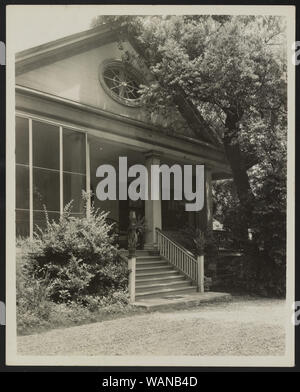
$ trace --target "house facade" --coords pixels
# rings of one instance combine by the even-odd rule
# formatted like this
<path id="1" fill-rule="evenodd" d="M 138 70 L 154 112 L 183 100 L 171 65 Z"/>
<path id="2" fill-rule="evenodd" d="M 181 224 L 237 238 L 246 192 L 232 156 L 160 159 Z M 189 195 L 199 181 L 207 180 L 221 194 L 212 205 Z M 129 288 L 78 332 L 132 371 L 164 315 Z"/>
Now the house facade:
<path id="1" fill-rule="evenodd" d="M 103 210 L 111 212 L 108 217 L 118 225 L 120 232 L 127 232 L 130 211 L 136 211 L 136 216 L 145 218 L 146 228 L 144 247 L 151 248 L 156 241 L 155 229 L 174 230 L 189 225 L 204 229 L 212 226 L 212 180 L 229 177 L 230 171 L 221 146 L 203 139 L 185 128 L 179 127 L 171 132 L 163 119 L 150 118 L 139 102 L 139 85 L 149 83 L 152 77 L 139 69 L 139 64 L 128 66 L 121 60 L 125 50 L 136 51 L 129 39 L 123 43 L 123 49 L 118 45 L 118 34 L 107 26 L 103 26 L 70 36 L 18 53 L 16 58 L 16 236 L 32 236 L 37 224 L 42 227 L 45 223 L 44 206 L 47 210 L 50 219 L 58 219 L 67 203 L 73 200 L 72 211 L 73 216 L 82 216 L 89 213 L 90 203 Z M 93 195 L 85 208 L 81 195 L 83 191 L 95 193 L 99 179 L 95 176 L 99 165 L 110 164 L 119 172 L 119 157 L 127 157 L 128 165 L 141 164 L 150 169 L 153 164 L 205 165 L 205 197 L 204 208 L 200 211 L 185 212 L 185 200 L 117 200 L 100 200 Z M 180 126 L 182 121 L 179 114 L 174 112 Z M 149 176 L 149 189 L 151 180 Z"/>

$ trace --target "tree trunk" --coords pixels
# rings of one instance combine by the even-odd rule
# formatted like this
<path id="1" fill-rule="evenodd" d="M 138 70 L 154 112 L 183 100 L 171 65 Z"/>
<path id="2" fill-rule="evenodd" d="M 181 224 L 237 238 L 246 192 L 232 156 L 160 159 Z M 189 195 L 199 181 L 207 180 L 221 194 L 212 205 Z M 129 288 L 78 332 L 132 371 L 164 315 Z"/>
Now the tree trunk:
<path id="1" fill-rule="evenodd" d="M 174 102 L 177 106 L 179 111 L 182 116 L 187 122 L 189 126 L 194 133 L 199 136 L 205 141 L 211 143 L 218 143 L 218 140 L 214 136 L 214 132 L 208 126 L 206 122 L 195 105 L 191 101 L 187 100 L 183 93 L 180 93 L 174 96 Z"/>
<path id="2" fill-rule="evenodd" d="M 225 128 L 225 133 L 223 138 L 223 142 L 226 156 L 232 170 L 233 178 L 241 205 L 244 211 L 249 218 L 251 217 L 252 204 L 254 197 L 251 189 L 247 172 L 247 163 L 245 159 L 245 155 L 241 150 L 238 140 L 238 136 L 240 131 L 239 126 L 239 122 L 241 117 L 236 108 L 231 108 L 226 114 Z M 178 106 L 178 109 L 181 114 L 186 120 L 190 128 L 197 134 L 201 135 L 207 142 L 216 142 L 204 119 L 192 103 L 186 100 L 183 94 L 179 94 L 173 99 Z"/>
<path id="3" fill-rule="evenodd" d="M 232 108 L 226 112 L 225 133 L 223 139 L 225 153 L 231 168 L 235 185 L 242 209 L 243 215 L 242 219 L 245 219 L 243 226 L 246 232 L 249 225 L 249 221 L 251 220 L 252 204 L 254 197 L 250 186 L 245 158 L 245 154 L 241 150 L 238 140 L 238 136 L 240 131 L 239 126 L 239 122 L 241 117 L 236 108 Z M 200 135 L 205 140 L 209 142 L 216 142 L 211 130 L 208 127 L 205 121 L 194 105 L 185 98 L 183 94 L 179 94 L 173 98 L 178 107 L 178 109 L 181 114 L 186 120 L 189 126 L 196 134 Z"/>
<path id="4" fill-rule="evenodd" d="M 248 228 L 251 221 L 254 196 L 251 189 L 244 158 L 239 144 L 238 137 L 240 131 L 239 126 L 239 122 L 241 115 L 238 115 L 237 110 L 231 110 L 226 113 L 225 130 L 223 140 L 225 152 L 227 158 L 231 168 L 235 185 L 242 210 L 242 214 L 241 218 L 246 231 Z"/>

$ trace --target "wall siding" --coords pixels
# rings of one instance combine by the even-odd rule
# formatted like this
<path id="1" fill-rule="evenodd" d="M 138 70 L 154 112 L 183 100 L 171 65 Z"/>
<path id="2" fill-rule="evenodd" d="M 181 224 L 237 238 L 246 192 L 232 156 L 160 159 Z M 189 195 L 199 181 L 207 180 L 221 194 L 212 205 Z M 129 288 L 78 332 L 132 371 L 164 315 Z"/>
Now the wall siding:
<path id="1" fill-rule="evenodd" d="M 22 74 L 17 77 L 17 84 L 55 95 L 61 97 L 92 106 L 114 113 L 139 120 L 146 120 L 143 111 L 139 108 L 128 107 L 117 102 L 110 98 L 108 94 L 103 89 L 98 78 L 98 70 L 99 66 L 105 59 L 116 58 L 121 59 L 121 53 L 116 43 L 111 43 L 53 63 Z"/>

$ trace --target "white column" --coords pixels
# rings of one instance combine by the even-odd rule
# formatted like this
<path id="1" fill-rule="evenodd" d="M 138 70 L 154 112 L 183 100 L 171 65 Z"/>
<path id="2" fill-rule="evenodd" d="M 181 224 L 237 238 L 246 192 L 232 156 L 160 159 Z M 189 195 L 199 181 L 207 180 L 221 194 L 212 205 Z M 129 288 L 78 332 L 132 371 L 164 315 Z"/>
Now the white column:
<path id="1" fill-rule="evenodd" d="M 134 303 L 135 301 L 135 292 L 136 274 L 136 257 L 129 257 L 128 260 L 128 269 L 129 271 L 128 284 L 130 299 L 130 303 Z"/>
<path id="2" fill-rule="evenodd" d="M 144 244 L 145 249 L 152 248 L 155 244 L 156 240 L 155 233 L 156 228 L 162 229 L 161 204 L 161 186 L 160 189 L 160 195 L 159 200 L 151 200 L 151 165 L 160 165 L 160 159 L 159 155 L 151 151 L 145 155 L 146 159 L 146 166 L 148 173 L 148 200 L 145 200 L 145 222 L 146 226 L 145 239 L 145 246 Z"/>
<path id="3" fill-rule="evenodd" d="M 197 257 L 197 291 L 201 293 L 205 292 L 204 291 L 204 255 L 201 255 Z"/>

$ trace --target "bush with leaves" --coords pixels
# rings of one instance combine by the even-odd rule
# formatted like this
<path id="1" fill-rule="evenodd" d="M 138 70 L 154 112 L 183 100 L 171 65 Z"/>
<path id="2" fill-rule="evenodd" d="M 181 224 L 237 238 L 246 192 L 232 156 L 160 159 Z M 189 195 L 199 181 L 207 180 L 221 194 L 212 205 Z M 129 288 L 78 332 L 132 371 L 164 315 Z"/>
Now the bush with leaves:
<path id="1" fill-rule="evenodd" d="M 18 247 L 16 269 L 16 294 L 17 316 L 17 320 L 18 330 L 26 329 L 38 324 L 43 325 L 48 322 L 53 303 L 49 299 L 49 289 L 41 279 L 33 279 L 33 278 L 25 266 L 28 261 L 26 257 Z"/>
<path id="2" fill-rule="evenodd" d="M 252 187 L 255 197 L 255 201 L 253 205 L 252 218 L 249 224 L 253 237 L 252 241 L 243 241 L 243 273 L 242 280 L 233 283 L 246 291 L 266 295 L 285 297 L 286 284 L 286 158 L 285 147 L 278 136 L 278 143 L 268 150 L 270 158 L 259 165 L 254 166 L 249 172 Z M 242 213 L 238 203 L 233 183 L 228 181 L 214 184 L 215 217 L 223 223 L 225 227 L 237 241 L 241 241 L 240 233 L 243 232 L 240 228 L 242 223 L 240 218 Z"/>
<path id="3" fill-rule="evenodd" d="M 168 233 L 172 239 L 176 241 L 185 248 L 196 256 L 199 255 L 216 255 L 218 251 L 212 229 L 203 231 L 192 226 L 186 226 L 181 229 L 177 231 Z"/>
<path id="4" fill-rule="evenodd" d="M 107 296 L 118 290 L 125 290 L 127 286 L 127 264 L 121 257 L 114 243 L 113 226 L 107 223 L 107 213 L 92 208 L 88 217 L 75 217 L 71 215 L 71 202 L 65 209 L 59 221 L 50 221 L 46 211 L 46 229 L 36 229 L 33 241 L 26 240 L 23 244 L 23 253 L 27 261 L 23 267 L 24 273 L 34 281 L 42 281 L 48 289 L 49 298 L 55 302 L 67 302 L 81 299 L 87 295 Z"/>

